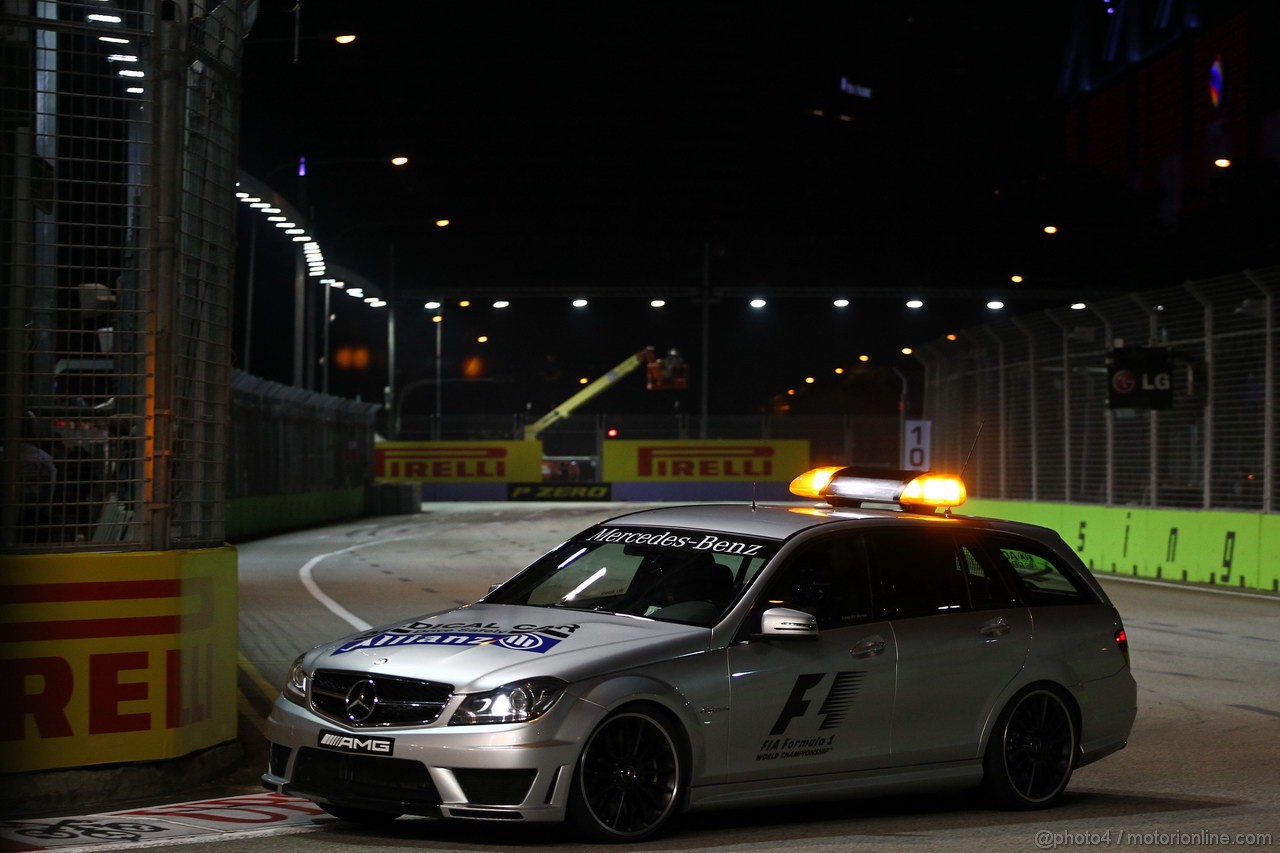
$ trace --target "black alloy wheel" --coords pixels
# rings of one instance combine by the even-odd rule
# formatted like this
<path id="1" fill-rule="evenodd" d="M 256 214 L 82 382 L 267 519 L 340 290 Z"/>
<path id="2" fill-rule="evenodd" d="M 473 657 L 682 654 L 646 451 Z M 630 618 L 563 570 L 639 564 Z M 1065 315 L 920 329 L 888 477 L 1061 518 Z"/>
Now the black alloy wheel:
<path id="1" fill-rule="evenodd" d="M 667 723 L 649 710 L 624 710 L 604 720 L 588 738 L 579 761 L 571 792 L 568 819 L 581 836 L 589 840 L 609 842 L 636 841 L 651 837 L 664 829 L 677 812 L 684 787 L 684 770 L 682 753 Z"/>
<path id="2" fill-rule="evenodd" d="M 1014 698 L 1002 713 L 986 750 L 983 787 L 994 805 L 1005 808 L 1023 810 L 1047 807 L 1059 799 L 1066 788 L 1075 765 L 1078 747 L 1078 735 L 1072 711 L 1057 690 L 1044 686 L 1030 688 Z"/>

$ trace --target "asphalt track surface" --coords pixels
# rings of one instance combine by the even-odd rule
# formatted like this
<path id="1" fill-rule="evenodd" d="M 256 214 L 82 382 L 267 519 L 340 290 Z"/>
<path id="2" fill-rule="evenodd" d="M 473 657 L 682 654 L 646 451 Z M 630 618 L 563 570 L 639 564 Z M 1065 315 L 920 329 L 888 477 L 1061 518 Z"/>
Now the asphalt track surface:
<path id="1" fill-rule="evenodd" d="M 791 851 L 928 850 L 969 851 L 1104 848 L 1180 850 L 1275 849 L 1280 831 L 1280 597 L 1103 577 L 1105 587 L 1125 619 L 1139 692 L 1139 714 L 1128 748 L 1076 773 L 1064 802 L 1047 812 L 1013 813 L 985 810 L 963 794 L 870 799 L 690 815 L 671 834 L 649 844 L 610 846 L 615 850 L 734 851 L 767 849 Z M 101 808 L 87 822 L 63 821 L 72 831 L 34 842 L 34 848 L 102 850 L 154 847 L 210 853 L 375 850 L 486 851 L 587 849 L 556 827 L 460 824 L 406 818 L 378 830 L 354 827 L 310 811 L 304 803 L 271 799 L 255 784 L 266 755 L 260 731 L 267 708 L 294 657 L 307 647 L 359 629 L 471 601 L 576 530 L 631 507 L 599 504 L 427 504 L 421 515 L 373 519 L 260 540 L 240 546 L 240 677 L 241 737 L 248 758 L 242 772 L 210 788 L 179 793 L 158 802 Z M 127 838 L 88 837 L 83 826 L 130 826 L 166 817 L 197 827 L 186 834 L 135 832 Z M 12 847 L 13 829 L 0 835 L 0 849 Z M 276 813 L 278 820 L 233 817 Z"/>

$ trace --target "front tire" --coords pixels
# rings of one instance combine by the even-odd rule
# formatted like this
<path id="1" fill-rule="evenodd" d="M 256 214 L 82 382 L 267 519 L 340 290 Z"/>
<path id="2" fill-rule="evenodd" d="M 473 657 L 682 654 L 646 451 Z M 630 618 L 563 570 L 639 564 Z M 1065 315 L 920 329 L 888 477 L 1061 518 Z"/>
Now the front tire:
<path id="1" fill-rule="evenodd" d="M 665 829 L 676 814 L 684 794 L 685 770 L 683 754 L 669 723 L 653 712 L 643 709 L 622 710 L 605 719 L 588 738 L 578 762 L 570 794 L 568 821 L 584 840 L 596 842 L 634 842 L 650 838 Z"/>
<path id="2" fill-rule="evenodd" d="M 1078 734 L 1074 715 L 1067 701 L 1057 689 L 1046 685 L 1031 687 L 1014 697 L 1002 712 L 992 733 L 984 757 L 983 795 L 995 807 L 1016 810 L 1029 810 L 1049 807 L 1062 797 L 1075 766 L 1078 750 Z"/>

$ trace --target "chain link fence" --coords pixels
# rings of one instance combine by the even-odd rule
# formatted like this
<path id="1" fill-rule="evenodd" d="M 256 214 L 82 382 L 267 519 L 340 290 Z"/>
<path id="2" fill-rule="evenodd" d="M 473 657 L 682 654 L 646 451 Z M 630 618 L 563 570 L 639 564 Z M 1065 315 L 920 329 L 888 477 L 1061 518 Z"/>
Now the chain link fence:
<path id="1" fill-rule="evenodd" d="M 0 228 L 0 265 L 6 282 L 0 308 L 5 393 L 0 434 L 0 546 L 9 551 L 193 548 L 222 545 L 226 471 L 230 317 L 233 276 L 238 70 L 245 15 L 243 4 L 120 0 L 111 3 L 9 0 L 0 34 Z"/>
<path id="2" fill-rule="evenodd" d="M 279 495 L 292 495 L 363 487 L 371 483 L 373 467 L 374 419 L 379 405 L 352 401 L 275 383 L 237 371 L 233 372 L 229 496 L 233 498 Z"/>
<path id="3" fill-rule="evenodd" d="M 1277 486 L 1274 474 L 1276 375 L 1276 292 L 1280 284 L 1280 268 L 1271 268 L 1108 299 L 1080 307 L 1051 310 L 977 327 L 951 341 L 936 341 L 916 351 L 926 366 L 925 415 L 933 421 L 934 467 L 964 470 L 972 494 L 978 497 L 1123 506 L 1274 511 Z M 1119 346 L 1164 348 L 1172 365 L 1172 407 L 1163 410 L 1108 408 L 1108 352 Z"/>

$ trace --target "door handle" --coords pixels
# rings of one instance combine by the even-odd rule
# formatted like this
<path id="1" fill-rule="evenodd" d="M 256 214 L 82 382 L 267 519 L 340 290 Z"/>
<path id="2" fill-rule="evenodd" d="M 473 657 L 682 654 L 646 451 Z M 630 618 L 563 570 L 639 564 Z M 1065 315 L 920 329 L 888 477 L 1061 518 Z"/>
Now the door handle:
<path id="1" fill-rule="evenodd" d="M 851 651 L 851 655 L 855 658 L 863 659 L 880 655 L 885 651 L 886 645 L 883 639 L 875 638 L 871 638 L 855 644 Z"/>
<path id="2" fill-rule="evenodd" d="M 987 637 L 996 637 L 1005 635 L 1011 631 L 1012 627 L 1004 617 L 997 617 L 983 624 L 980 630 L 980 634 Z"/>

